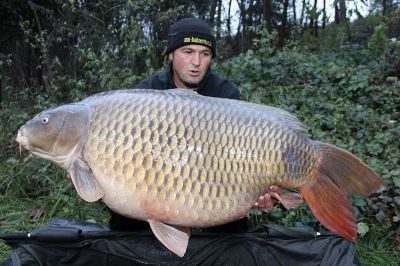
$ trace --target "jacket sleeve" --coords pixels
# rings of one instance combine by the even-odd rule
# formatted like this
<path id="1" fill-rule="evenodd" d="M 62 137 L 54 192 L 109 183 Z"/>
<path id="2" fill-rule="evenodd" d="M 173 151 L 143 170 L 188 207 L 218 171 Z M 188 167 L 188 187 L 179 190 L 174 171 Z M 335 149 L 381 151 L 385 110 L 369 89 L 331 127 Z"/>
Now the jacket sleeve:
<path id="1" fill-rule="evenodd" d="M 227 87 L 225 97 L 226 98 L 240 100 L 241 98 L 240 92 L 233 84 L 229 82 L 230 84 L 231 85 Z"/>
<path id="2" fill-rule="evenodd" d="M 135 89 L 146 89 L 165 90 L 170 88 L 170 86 L 166 77 L 165 73 L 159 72 L 155 74 L 154 74 L 146 79 L 138 83 L 135 87 Z"/>
<path id="3" fill-rule="evenodd" d="M 239 89 L 233 84 L 227 80 L 220 77 L 219 76 L 220 81 L 220 85 L 217 86 L 221 88 L 221 95 L 218 97 L 225 98 L 240 100 L 241 97 Z"/>

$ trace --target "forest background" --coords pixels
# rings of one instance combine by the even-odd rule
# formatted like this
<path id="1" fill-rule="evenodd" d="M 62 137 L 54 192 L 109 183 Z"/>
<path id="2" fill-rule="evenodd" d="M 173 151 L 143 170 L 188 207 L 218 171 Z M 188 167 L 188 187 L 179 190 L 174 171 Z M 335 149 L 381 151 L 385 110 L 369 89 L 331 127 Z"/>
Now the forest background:
<path id="1" fill-rule="evenodd" d="M 307 127 L 311 138 L 330 143 L 351 151 L 369 165 L 385 180 L 386 189 L 367 198 L 351 198 L 357 220 L 358 239 L 356 248 L 364 265 L 400 265 L 400 259 L 400 82 L 400 1 L 390 0 L 331 0 L 219 0 L 215 1 L 161 0 L 122 1 L 118 0 L 81 1 L 44 1 L 2 0 L 0 4 L 0 199 L 0 232 L 17 231 L 28 231 L 45 223 L 53 217 L 74 218 L 108 224 L 108 213 L 102 203 L 88 204 L 79 199 L 64 171 L 43 160 L 30 156 L 24 151 L 21 157 L 15 140 L 17 129 L 35 114 L 50 107 L 77 101 L 97 92 L 133 87 L 141 80 L 162 69 L 167 63 L 164 53 L 169 26 L 180 18 L 192 16 L 206 20 L 215 30 L 218 46 L 218 53 L 212 68 L 234 83 L 241 91 L 243 100 L 280 107 L 296 115 Z M 251 212 L 249 222 L 254 225 L 263 222 L 282 224 L 286 226 L 307 225 L 318 230 L 322 229 L 305 204 L 296 210 L 284 211 L 278 204 L 272 212 Z M 4 243 L 0 243 L 0 261 L 9 255 L 10 250 Z"/>

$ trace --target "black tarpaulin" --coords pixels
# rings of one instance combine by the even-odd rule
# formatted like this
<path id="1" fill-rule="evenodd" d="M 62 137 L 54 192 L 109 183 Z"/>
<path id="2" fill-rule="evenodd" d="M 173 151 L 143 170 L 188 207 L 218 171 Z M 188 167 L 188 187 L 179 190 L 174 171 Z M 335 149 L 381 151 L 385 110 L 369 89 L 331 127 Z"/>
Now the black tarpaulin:
<path id="1" fill-rule="evenodd" d="M 19 233 L 1 234 L 0 238 L 13 248 L 11 258 L 7 263 L 11 265 L 99 265 L 197 265 L 326 265 L 361 265 L 356 261 L 355 244 L 331 233 L 319 235 L 305 228 L 289 228 L 273 225 L 263 225 L 250 232 L 237 234 L 199 232 L 193 231 L 186 254 L 182 259 L 165 248 L 154 236 L 150 231 L 134 232 L 115 232 L 102 225 L 73 220 L 55 219 L 43 227 L 31 233 Z"/>

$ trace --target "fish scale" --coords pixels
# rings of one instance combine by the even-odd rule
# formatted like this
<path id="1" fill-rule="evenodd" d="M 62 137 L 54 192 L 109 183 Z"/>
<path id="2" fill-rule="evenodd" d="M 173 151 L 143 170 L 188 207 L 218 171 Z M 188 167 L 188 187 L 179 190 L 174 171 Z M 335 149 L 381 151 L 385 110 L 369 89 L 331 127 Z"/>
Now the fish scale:
<path id="1" fill-rule="evenodd" d="M 287 208 L 298 206 L 301 202 L 298 194 L 280 192 L 280 187 L 293 188 L 299 191 L 318 220 L 330 230 L 350 240 L 354 240 L 356 235 L 355 219 L 347 197 L 351 194 L 366 196 L 382 188 L 384 183 L 370 168 L 349 152 L 325 143 L 311 140 L 305 134 L 305 129 L 295 117 L 281 109 L 234 100 L 203 97 L 190 92 L 178 89 L 167 91 L 141 90 L 113 91 L 92 96 L 78 103 L 66 105 L 42 112 L 19 129 L 17 139 L 20 145 L 37 155 L 53 162 L 67 170 L 78 193 L 83 199 L 90 202 L 101 199 L 113 210 L 125 216 L 148 221 L 156 237 L 168 248 L 181 257 L 185 254 L 190 234 L 189 227 L 205 227 L 226 223 L 245 216 L 258 197 L 264 194 L 277 199 Z"/>
<path id="2" fill-rule="evenodd" d="M 128 94 L 113 100 L 111 105 L 93 104 L 93 119 L 89 131 L 98 132 L 98 125 L 102 125 L 101 132 L 107 128 L 101 136 L 89 135 L 84 156 L 89 163 L 97 163 L 102 173 L 106 173 L 100 183 L 110 182 L 115 177 L 114 189 L 121 189 L 126 179 L 130 181 L 130 189 L 117 193 L 118 197 L 123 194 L 132 202 L 139 201 L 139 205 L 145 204 L 144 200 L 153 201 L 155 210 L 166 203 L 177 213 L 196 212 L 199 218 L 191 221 L 181 221 L 179 217 L 170 216 L 165 222 L 181 225 L 204 226 L 226 222 L 233 219 L 225 220 L 227 215 L 218 215 L 222 210 L 226 212 L 238 207 L 238 212 L 242 217 L 248 210 L 250 202 L 255 201 L 256 197 L 268 189 L 268 184 L 278 182 L 285 176 L 283 167 L 279 167 L 281 158 L 280 148 L 281 142 L 277 141 L 284 133 L 276 126 L 267 125 L 271 129 L 265 131 L 266 135 L 253 136 L 261 131 L 255 127 L 261 124 L 260 119 L 252 119 L 250 113 L 244 117 L 236 116 L 232 110 L 232 105 L 220 105 L 210 104 L 204 101 L 190 102 L 190 109 L 181 104 L 176 105 L 173 100 L 182 100 L 179 96 L 169 99 L 161 99 L 142 96 L 138 104 L 125 105 L 125 102 L 137 101 L 126 97 L 136 97 L 136 94 Z M 123 154 L 124 150 L 134 152 L 133 157 L 134 167 L 127 170 L 123 166 L 130 163 Z M 99 154 L 97 147 L 103 143 L 104 134 L 107 141 L 107 148 Z M 257 151 L 263 141 L 269 153 Z M 151 135 L 153 129 L 157 129 L 158 138 Z M 131 136 L 135 137 L 131 141 L 120 141 Z M 267 167 L 261 166 L 267 160 L 271 160 Z M 184 96 L 186 102 L 191 101 L 190 97 Z M 270 179 L 264 178 L 270 170 Z M 160 204 L 157 196 L 162 197 Z M 129 125 L 135 125 L 134 130 Z M 189 167 L 182 167 L 187 163 Z M 131 112 L 135 115 L 126 115 Z"/>

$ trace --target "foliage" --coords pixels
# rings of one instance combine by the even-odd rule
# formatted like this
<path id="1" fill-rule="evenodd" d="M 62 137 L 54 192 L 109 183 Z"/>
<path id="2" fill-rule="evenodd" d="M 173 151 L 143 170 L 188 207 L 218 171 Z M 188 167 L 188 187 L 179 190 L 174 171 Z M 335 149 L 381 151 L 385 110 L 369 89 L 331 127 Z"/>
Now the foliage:
<path id="1" fill-rule="evenodd" d="M 380 15 L 372 15 L 363 18 L 359 18 L 352 23 L 350 27 L 351 27 L 352 36 L 351 39 L 352 42 L 361 44 L 365 44 L 367 43 L 375 28 L 385 22 L 385 17 L 384 17 Z"/>
<path id="2" fill-rule="evenodd" d="M 374 28 L 374 31 L 368 43 L 367 56 L 368 54 L 369 59 L 376 60 L 378 60 L 384 55 L 388 48 L 388 41 L 386 36 L 387 26 L 384 24 L 380 24 Z"/>
<path id="3" fill-rule="evenodd" d="M 122 5 L 117 1 L 58 1 L 49 1 L 45 7 L 32 4 L 22 7 L 34 13 L 17 22 L 22 36 L 17 42 L 22 48 L 16 53 L 0 54 L 1 85 L 0 90 L 0 213 L 0 231 L 30 230 L 41 225 L 53 217 L 77 218 L 107 223 L 107 212 L 102 204 L 85 204 L 76 194 L 64 171 L 43 160 L 24 154 L 19 155 L 15 138 L 18 127 L 38 112 L 64 102 L 77 101 L 95 92 L 133 86 L 140 80 L 157 70 L 165 63 L 162 55 L 167 27 L 178 17 L 193 14 L 208 18 L 205 11 L 211 2 L 181 1 L 172 8 L 168 8 L 169 1 L 128 1 Z M 276 30 L 269 31 L 262 27 L 254 26 L 253 38 L 249 39 L 252 48 L 231 59 L 222 61 L 213 67 L 240 88 L 243 100 L 280 107 L 294 114 L 308 127 L 311 138 L 334 144 L 352 152 L 373 168 L 385 180 L 386 189 L 367 198 L 351 198 L 357 219 L 358 231 L 361 237 L 361 253 L 369 254 L 375 248 L 380 255 L 368 265 L 392 265 L 379 256 L 387 256 L 387 241 L 391 241 L 390 249 L 398 260 L 399 255 L 392 249 L 400 232 L 400 150 L 400 83 L 396 78 L 395 64 L 400 55 L 399 43 L 387 42 L 385 36 L 395 36 L 398 20 L 384 20 L 379 16 L 370 16 L 352 23 L 350 40 L 343 26 L 331 24 L 318 37 L 300 26 L 291 28 L 292 39 L 288 40 L 282 52 L 275 53 Z M 289 226 L 304 224 L 319 230 L 324 230 L 306 206 L 287 211 L 277 204 L 272 212 L 251 212 L 250 223 L 273 222 Z M 372 241 L 376 237 L 382 239 L 382 243 Z"/>
<path id="4" fill-rule="evenodd" d="M 394 230 L 399 226 L 399 199 L 400 194 L 399 175 L 400 141 L 398 137 L 400 132 L 399 122 L 400 112 L 400 82 L 387 82 L 385 74 L 391 73 L 394 66 L 386 64 L 383 57 L 378 58 L 379 62 L 362 59 L 368 53 L 368 49 L 356 49 L 351 47 L 338 52 L 330 52 L 315 54 L 293 50 L 280 53 L 273 57 L 266 55 L 261 51 L 249 51 L 220 65 L 219 70 L 224 72 L 226 76 L 241 88 L 243 99 L 280 107 L 294 113 L 309 129 L 309 135 L 314 139 L 334 144 L 352 152 L 373 168 L 385 181 L 387 185 L 385 191 L 373 195 L 366 200 L 361 198 L 354 198 L 352 202 L 358 220 L 359 232 L 365 235 L 372 224 L 377 222 Z M 287 225 L 295 225 L 298 221 L 318 228 L 310 212 L 301 208 L 290 211 L 283 215 L 279 205 L 275 211 L 255 218 L 263 221 L 268 220 Z M 304 218 L 305 213 L 308 218 Z"/>
<path id="5" fill-rule="evenodd" d="M 321 32 L 319 38 L 319 44 L 320 50 L 324 52 L 330 51 L 334 50 L 332 49 L 338 50 L 344 46 L 346 44 L 347 40 L 345 29 L 340 25 L 336 24 L 329 24 L 324 31 Z"/>

